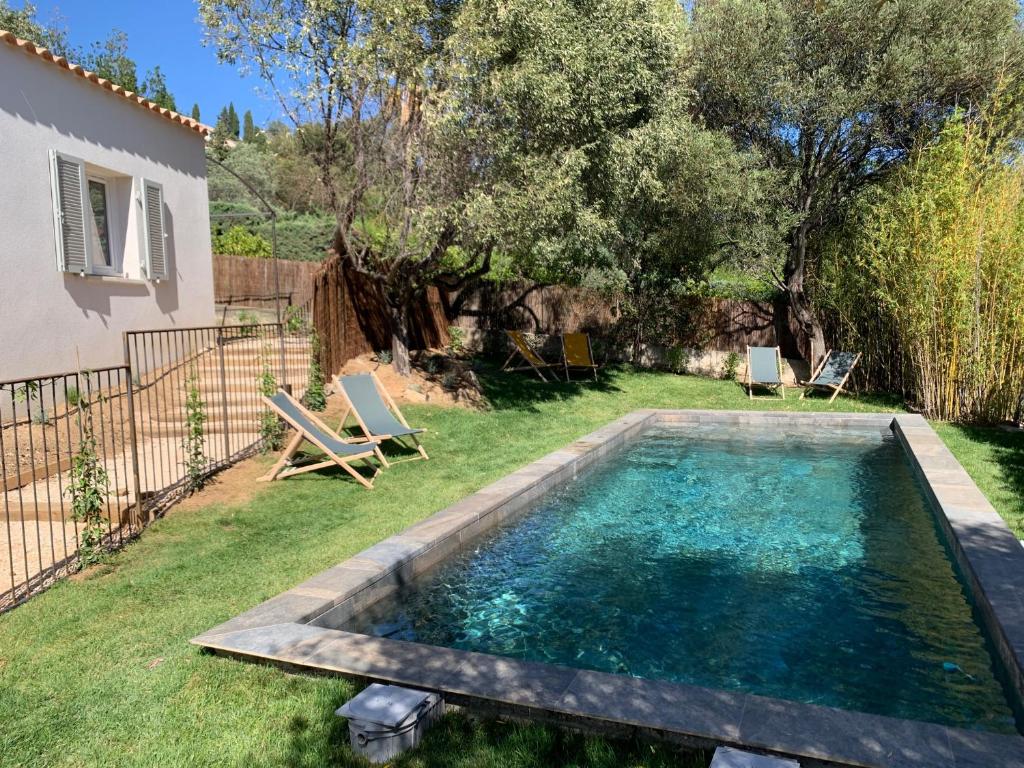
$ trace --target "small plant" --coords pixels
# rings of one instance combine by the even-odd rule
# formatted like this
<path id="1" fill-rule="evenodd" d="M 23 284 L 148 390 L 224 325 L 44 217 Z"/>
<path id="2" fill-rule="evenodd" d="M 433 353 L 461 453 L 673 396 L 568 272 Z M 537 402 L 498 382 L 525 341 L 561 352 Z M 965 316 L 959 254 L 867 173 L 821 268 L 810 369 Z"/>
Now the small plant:
<path id="1" fill-rule="evenodd" d="M 423 367 L 425 372 L 430 375 L 436 375 L 444 368 L 444 361 L 442 357 L 438 355 L 431 355 L 426 360 Z"/>
<path id="2" fill-rule="evenodd" d="M 326 407 L 326 397 L 324 387 L 325 379 L 320 362 L 320 353 L 321 349 L 318 334 L 314 331 L 310 335 L 311 345 L 311 356 L 309 365 L 307 386 L 304 398 L 304 403 L 309 410 L 316 411 L 324 411 Z"/>
<path id="3" fill-rule="evenodd" d="M 389 350 L 381 350 L 375 353 L 377 362 L 383 365 L 391 364 L 393 360 L 393 353 Z"/>
<path id="4" fill-rule="evenodd" d="M 447 371 L 442 377 L 441 384 L 444 389 L 448 391 L 453 391 L 459 389 L 460 377 L 455 371 Z"/>
<path id="5" fill-rule="evenodd" d="M 727 355 L 723 365 L 722 377 L 726 380 L 735 381 L 737 377 L 737 374 L 741 358 L 737 352 L 731 351 Z"/>
<path id="6" fill-rule="evenodd" d="M 185 382 L 186 390 L 185 410 L 186 414 L 186 431 L 182 443 L 184 458 L 186 490 L 191 494 L 201 489 L 206 481 L 207 458 L 205 454 L 204 432 L 207 419 L 206 402 L 202 399 L 199 387 L 199 376 L 194 364 L 190 370 Z"/>
<path id="7" fill-rule="evenodd" d="M 668 349 L 666 357 L 667 366 L 670 371 L 677 374 L 684 374 L 687 372 L 691 357 L 690 351 L 680 346 L 674 346 Z"/>
<path id="8" fill-rule="evenodd" d="M 258 423 L 258 430 L 264 451 L 273 451 L 279 449 L 283 443 L 284 429 L 282 423 L 276 414 L 269 410 L 265 410 L 261 413 Z M 278 384 L 276 379 L 268 362 L 270 351 L 265 348 L 261 354 L 262 369 L 258 379 L 258 383 L 260 394 L 266 397 L 271 397 L 277 392 Z"/>
<path id="9" fill-rule="evenodd" d="M 91 404 L 86 397 L 80 400 L 78 419 L 81 438 L 78 449 L 72 460 L 69 483 L 66 493 L 71 497 L 72 519 L 83 524 L 79 538 L 79 561 L 83 567 L 100 562 L 102 558 L 104 529 L 102 511 L 109 488 L 109 476 L 97 453 L 92 417 Z"/>
<path id="10" fill-rule="evenodd" d="M 253 312 L 246 310 L 238 312 L 237 323 L 243 327 L 241 332 L 242 336 L 249 337 L 254 336 L 256 332 L 256 328 L 259 324 L 259 317 Z"/>
<path id="11" fill-rule="evenodd" d="M 448 327 L 449 340 L 448 350 L 451 355 L 459 355 L 465 351 L 465 332 L 461 327 L 455 326 Z"/>
<path id="12" fill-rule="evenodd" d="M 290 305 L 285 308 L 284 323 L 286 332 L 293 334 L 299 334 L 307 331 L 307 324 L 302 312 L 301 308 L 295 305 Z"/>
<path id="13" fill-rule="evenodd" d="M 69 406 L 73 408 L 79 405 L 81 398 L 78 388 L 74 386 L 71 386 L 66 389 L 66 401 Z"/>
<path id="14" fill-rule="evenodd" d="M 44 426 L 50 422 L 50 418 L 47 409 L 40 404 L 40 408 L 36 411 L 33 412 L 31 418 L 33 423 L 37 425 Z"/>
<path id="15" fill-rule="evenodd" d="M 39 384 L 35 381 L 28 381 L 21 387 L 14 388 L 13 393 L 13 401 L 16 403 L 23 403 L 36 398 L 39 390 Z"/>

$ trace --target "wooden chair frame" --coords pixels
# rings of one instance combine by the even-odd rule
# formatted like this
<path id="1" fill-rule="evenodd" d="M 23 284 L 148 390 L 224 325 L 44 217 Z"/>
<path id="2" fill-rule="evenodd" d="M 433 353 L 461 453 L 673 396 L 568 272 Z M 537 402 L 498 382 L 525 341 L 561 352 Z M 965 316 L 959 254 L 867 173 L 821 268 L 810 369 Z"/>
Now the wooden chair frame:
<path id="1" fill-rule="evenodd" d="M 548 380 L 544 375 L 540 367 L 551 369 L 555 367 L 545 361 L 535 352 L 528 345 L 520 332 L 506 330 L 506 334 L 512 341 L 515 349 L 502 366 L 501 371 L 506 372 L 533 370 L 546 384 Z M 517 355 L 523 358 L 528 364 L 527 366 L 509 367 L 509 365 Z M 538 366 L 525 354 L 524 349 L 533 355 L 543 366 Z M 557 378 L 552 371 L 552 378 Z"/>
<path id="2" fill-rule="evenodd" d="M 561 338 L 564 369 L 565 369 L 566 380 L 570 382 L 570 370 L 585 370 L 589 369 L 592 373 L 595 381 L 599 380 L 597 374 L 599 366 L 595 361 L 593 353 L 590 335 L 586 333 L 577 334 L 586 337 L 588 357 L 592 363 L 585 365 L 569 365 L 566 354 L 565 344 L 566 334 L 562 334 Z"/>
<path id="3" fill-rule="evenodd" d="M 365 478 L 351 466 L 351 462 L 365 460 L 369 465 L 369 459 L 378 454 L 375 450 L 368 450 L 364 453 L 346 456 L 340 456 L 334 453 L 316 437 L 307 433 L 302 426 L 281 410 L 276 405 L 269 397 L 263 396 L 262 401 L 291 426 L 296 433 L 285 447 L 277 461 L 266 474 L 258 478 L 258 482 L 268 482 L 294 475 L 334 466 L 340 467 L 367 489 L 373 490 L 373 483 Z M 328 460 L 300 465 L 292 464 L 292 459 L 306 440 L 328 455 Z M 331 437 L 341 442 L 346 442 L 308 410 L 299 405 L 306 417 Z M 380 468 L 374 468 L 374 478 L 380 472 Z"/>
<path id="4" fill-rule="evenodd" d="M 804 390 L 801 394 L 799 399 L 804 399 L 810 390 L 821 389 L 826 391 L 833 390 L 829 403 L 833 402 L 840 393 L 844 391 L 845 385 L 861 357 L 862 353 L 858 352 L 852 363 L 838 385 L 826 384 L 816 384 L 812 383 L 816 377 L 820 374 L 834 350 L 827 350 L 826 354 L 812 374 L 809 380 L 803 384 Z"/>
<path id="5" fill-rule="evenodd" d="M 339 438 L 346 442 L 351 443 L 374 442 L 374 452 L 384 468 L 389 468 L 392 464 L 400 462 L 387 460 L 380 448 L 380 443 L 386 440 L 393 440 L 398 443 L 402 437 L 406 437 L 411 439 L 421 458 L 425 460 L 430 459 L 416 434 L 395 436 L 390 434 L 380 435 L 373 435 L 348 395 L 337 376 L 335 376 L 335 385 L 345 402 L 345 409 L 339 422 L 337 433 L 343 432 L 350 414 L 354 416 L 359 429 L 363 432 L 363 436 L 355 436 L 348 438 Z M 369 374 L 372 378 L 376 388 L 387 406 L 403 426 L 411 428 L 398 406 L 372 370 Z"/>
<path id="6" fill-rule="evenodd" d="M 774 383 L 758 382 L 753 380 L 753 375 L 750 356 L 751 347 L 747 344 L 746 348 L 747 368 L 747 380 L 748 394 L 750 399 L 772 399 L 764 396 L 753 396 L 753 390 L 754 386 L 760 386 L 771 390 L 774 392 L 779 391 L 783 400 L 785 399 L 785 385 L 782 381 L 783 360 L 781 354 L 781 350 L 779 346 L 774 347 L 776 354 L 779 383 Z"/>

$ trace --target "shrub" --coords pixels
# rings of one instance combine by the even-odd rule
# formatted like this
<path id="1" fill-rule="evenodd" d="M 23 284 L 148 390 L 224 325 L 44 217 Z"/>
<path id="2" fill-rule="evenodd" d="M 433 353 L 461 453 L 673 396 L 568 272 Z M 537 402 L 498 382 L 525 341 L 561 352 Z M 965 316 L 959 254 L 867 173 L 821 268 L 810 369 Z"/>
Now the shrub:
<path id="1" fill-rule="evenodd" d="M 324 387 L 325 379 L 320 362 L 320 343 L 317 333 L 313 331 L 310 338 L 311 348 L 311 353 L 306 391 L 304 397 L 304 403 L 309 410 L 316 411 L 324 411 L 326 407 L 326 397 Z"/>
<path id="2" fill-rule="evenodd" d="M 735 382 L 741 358 L 739 354 L 734 351 L 730 351 L 727 355 L 723 364 L 723 370 L 722 375 L 723 379 Z"/>
<path id="3" fill-rule="evenodd" d="M 272 256 L 271 243 L 259 234 L 254 234 L 241 225 L 233 225 L 225 233 L 213 236 L 212 247 L 214 254 L 234 255 L 257 258 L 268 258 Z"/>
<path id="4" fill-rule="evenodd" d="M 836 336 L 844 346 L 865 351 L 865 365 L 876 379 L 885 377 L 906 391 L 927 416 L 938 419 L 991 422 L 1012 418 L 1018 408 L 1024 369 L 1024 277 L 1020 255 L 1024 250 L 1024 162 L 1016 145 L 999 141 L 998 123 L 990 117 L 970 123 L 958 115 L 947 124 L 937 141 L 919 145 L 906 165 L 888 183 L 863 195 L 843 238 L 827 243 L 820 281 L 820 300 L 837 318 Z"/>
<path id="5" fill-rule="evenodd" d="M 83 397 L 79 402 L 78 421 L 80 440 L 78 449 L 72 459 L 69 483 L 65 492 L 70 496 L 72 518 L 83 525 L 79 533 L 79 562 L 84 567 L 101 561 L 103 554 L 103 540 L 105 528 L 102 512 L 109 489 L 109 479 L 108 474 L 97 452 L 90 401 Z"/>
<path id="6" fill-rule="evenodd" d="M 185 490 L 190 494 L 200 490 L 206 481 L 207 458 L 205 454 L 204 432 L 207 419 L 206 402 L 202 399 L 199 387 L 199 376 L 194 364 L 190 369 L 185 382 L 186 392 L 185 411 L 186 430 L 182 442 L 185 470 Z"/>
<path id="7" fill-rule="evenodd" d="M 284 434 L 284 427 L 276 413 L 268 409 L 264 409 L 261 413 L 257 425 L 263 451 L 271 451 L 278 450 L 282 445 Z M 258 379 L 259 393 L 267 398 L 272 396 L 278 391 L 278 384 L 269 363 L 272 353 L 269 347 L 265 345 L 260 356 L 262 369 Z"/>

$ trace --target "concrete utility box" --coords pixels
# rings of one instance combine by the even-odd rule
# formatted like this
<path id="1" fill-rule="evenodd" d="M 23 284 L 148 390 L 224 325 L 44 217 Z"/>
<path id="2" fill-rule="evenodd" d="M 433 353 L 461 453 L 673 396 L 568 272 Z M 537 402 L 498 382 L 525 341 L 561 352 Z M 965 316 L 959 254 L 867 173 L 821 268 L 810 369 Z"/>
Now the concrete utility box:
<path id="1" fill-rule="evenodd" d="M 711 763 L 710 768 L 800 768 L 799 762 L 795 760 L 752 753 L 728 747 L 718 747 L 715 752 Z"/>
<path id="2" fill-rule="evenodd" d="M 444 713 L 444 701 L 439 694 L 380 684 L 372 684 L 337 710 L 335 714 L 348 719 L 351 744 L 353 750 L 374 763 L 383 763 L 393 759 L 406 750 L 418 746 L 426 729 Z"/>

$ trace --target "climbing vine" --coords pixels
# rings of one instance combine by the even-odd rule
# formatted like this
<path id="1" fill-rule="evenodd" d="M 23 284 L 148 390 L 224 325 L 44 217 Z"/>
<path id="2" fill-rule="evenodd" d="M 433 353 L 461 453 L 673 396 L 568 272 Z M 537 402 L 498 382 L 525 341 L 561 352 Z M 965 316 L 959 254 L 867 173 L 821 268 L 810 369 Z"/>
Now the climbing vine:
<path id="1" fill-rule="evenodd" d="M 316 411 L 322 411 L 326 410 L 325 379 L 320 362 L 320 353 L 321 349 L 318 335 L 315 330 L 310 333 L 311 354 L 306 392 L 304 396 L 304 403 L 309 410 Z"/>
<path id="2" fill-rule="evenodd" d="M 78 450 L 72 460 L 69 485 L 66 491 L 71 499 L 72 519 L 82 524 L 79 536 L 79 560 L 82 567 L 97 563 L 103 558 L 104 523 L 102 511 L 109 488 L 109 477 L 98 454 L 94 430 L 91 399 L 86 395 L 79 398 L 78 417 L 80 440 Z"/>
<path id="3" fill-rule="evenodd" d="M 206 481 L 207 475 L 206 471 L 208 460 L 205 451 L 205 424 L 208 419 L 206 412 L 206 404 L 201 395 L 198 372 L 193 364 L 185 381 L 186 393 L 185 407 L 186 425 L 182 446 L 184 458 L 186 491 L 191 494 L 201 489 Z"/>

